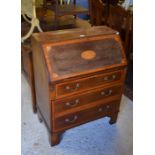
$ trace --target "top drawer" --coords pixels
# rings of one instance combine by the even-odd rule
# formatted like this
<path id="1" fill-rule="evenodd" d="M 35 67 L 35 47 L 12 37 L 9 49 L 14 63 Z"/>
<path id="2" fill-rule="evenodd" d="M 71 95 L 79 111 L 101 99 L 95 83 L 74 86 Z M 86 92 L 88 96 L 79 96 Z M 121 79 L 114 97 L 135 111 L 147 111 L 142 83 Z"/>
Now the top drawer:
<path id="1" fill-rule="evenodd" d="M 123 71 L 115 71 L 117 72 L 113 72 L 100 75 L 92 76 L 87 78 L 79 79 L 81 80 L 76 80 L 72 82 L 67 82 L 59 84 L 56 85 L 56 97 L 58 98 L 63 96 L 72 94 L 76 93 L 80 93 L 78 92 L 86 90 L 91 89 L 98 86 L 103 86 L 105 84 L 109 84 L 115 82 L 117 82 L 121 80 L 122 72 Z"/>

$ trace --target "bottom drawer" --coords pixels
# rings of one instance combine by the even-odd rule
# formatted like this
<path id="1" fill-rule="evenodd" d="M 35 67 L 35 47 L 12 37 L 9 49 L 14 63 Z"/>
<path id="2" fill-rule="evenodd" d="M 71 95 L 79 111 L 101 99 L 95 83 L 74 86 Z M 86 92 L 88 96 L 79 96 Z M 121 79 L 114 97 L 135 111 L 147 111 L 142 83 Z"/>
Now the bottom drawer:
<path id="1" fill-rule="evenodd" d="M 119 110 L 119 105 L 120 101 L 112 101 L 114 102 L 110 102 L 105 104 L 99 105 L 95 107 L 85 110 L 77 112 L 72 114 L 66 115 L 62 117 L 56 118 L 54 121 L 54 130 L 56 131 L 60 130 L 64 130 L 78 125 L 89 121 L 94 120 L 101 117 L 106 116 L 111 113 Z"/>

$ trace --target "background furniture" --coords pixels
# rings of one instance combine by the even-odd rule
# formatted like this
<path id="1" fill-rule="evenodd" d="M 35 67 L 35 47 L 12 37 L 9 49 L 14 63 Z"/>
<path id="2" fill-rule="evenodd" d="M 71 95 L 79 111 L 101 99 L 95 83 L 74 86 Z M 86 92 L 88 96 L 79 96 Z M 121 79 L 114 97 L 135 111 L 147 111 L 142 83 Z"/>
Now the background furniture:
<path id="1" fill-rule="evenodd" d="M 25 77 L 26 78 L 28 83 L 29 83 L 31 91 L 32 105 L 32 109 L 35 114 L 37 110 L 36 107 L 36 96 L 35 92 L 34 77 L 33 67 L 32 56 L 32 50 L 31 46 L 29 42 L 24 42 L 24 45 L 22 42 L 21 47 L 21 60 L 22 72 L 24 73 Z"/>
<path id="2" fill-rule="evenodd" d="M 21 12 L 23 17 L 27 22 L 31 24 L 30 30 L 28 32 L 25 36 L 23 36 L 21 40 L 22 40 L 22 42 L 28 38 L 29 38 L 32 33 L 33 32 L 35 27 L 41 32 L 42 32 L 42 30 L 40 26 L 39 21 L 36 15 L 36 6 L 38 6 L 42 5 L 42 0 L 22 0 L 21 3 Z"/>
<path id="3" fill-rule="evenodd" d="M 118 31 L 120 34 L 123 46 L 125 50 L 125 52 L 128 62 L 128 68 L 126 80 L 126 83 L 130 89 L 133 89 L 133 62 L 132 58 L 133 52 L 133 26 L 132 15 L 132 11 L 130 10 L 126 10 L 122 7 L 117 5 L 115 6 L 110 5 L 109 8 L 109 15 L 107 21 L 107 25 Z"/>
<path id="4" fill-rule="evenodd" d="M 107 6 L 106 4 L 101 1 L 103 0 L 95 0 L 95 1 L 93 0 L 89 0 L 89 4 L 90 16 L 90 22 L 92 26 L 96 26 L 105 24 L 108 14 L 107 13 Z"/>
<path id="5" fill-rule="evenodd" d="M 109 15 L 109 6 L 111 5 L 116 6 L 118 4 L 118 0 L 89 0 L 90 12 L 90 20 L 92 25 L 96 26 L 101 25 L 105 25 L 108 17 Z"/>
<path id="6" fill-rule="evenodd" d="M 130 40 L 129 39 L 132 28 L 130 27 L 132 27 L 131 23 L 132 19 L 131 21 L 131 15 L 129 10 L 126 10 L 120 6 L 114 6 L 110 5 L 109 8 L 109 14 L 106 25 L 107 25 L 112 28 L 118 31 L 120 34 L 123 44 L 124 50 L 125 48 L 126 53 L 128 53 L 127 51 L 128 49 Z"/>
<path id="7" fill-rule="evenodd" d="M 89 29 L 73 29 L 61 31 L 46 32 L 38 34 L 33 34 L 32 39 L 33 59 L 34 69 L 35 85 L 37 104 L 37 111 L 40 121 L 44 122 L 48 130 L 51 145 L 55 145 L 59 143 L 61 134 L 68 129 L 93 120 L 106 116 L 110 117 L 110 124 L 116 123 L 126 73 L 126 64 L 127 66 L 125 55 L 121 43 L 120 38 L 116 31 L 104 26 L 102 27 L 93 27 Z"/>
<path id="8" fill-rule="evenodd" d="M 76 5 L 76 0 L 44 0 L 44 7 L 53 11 L 54 13 L 55 18 L 54 21 L 55 25 L 55 29 L 58 29 L 59 23 L 59 17 L 67 15 L 70 15 L 75 16 L 79 14 L 89 14 L 89 10 L 83 7 Z"/>

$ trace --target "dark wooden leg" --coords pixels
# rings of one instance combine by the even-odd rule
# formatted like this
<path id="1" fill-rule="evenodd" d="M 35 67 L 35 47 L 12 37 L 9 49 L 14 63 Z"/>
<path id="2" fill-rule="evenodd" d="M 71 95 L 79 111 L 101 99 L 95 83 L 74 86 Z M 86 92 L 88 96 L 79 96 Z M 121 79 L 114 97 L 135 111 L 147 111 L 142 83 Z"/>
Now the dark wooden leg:
<path id="1" fill-rule="evenodd" d="M 34 75 L 33 66 L 32 55 L 32 51 L 29 56 L 30 56 L 31 63 L 30 64 L 30 70 L 31 74 L 30 74 L 31 88 L 32 101 L 32 105 L 33 111 L 35 114 L 37 111 L 36 103 L 36 99 L 35 86 Z"/>
<path id="2" fill-rule="evenodd" d="M 61 139 L 61 134 L 63 133 L 51 133 L 50 138 L 50 142 L 51 146 L 53 146 L 59 144 Z"/>
<path id="3" fill-rule="evenodd" d="M 22 60 L 23 70 L 26 78 L 29 84 L 30 84 L 31 90 L 32 106 L 34 114 L 35 113 L 37 112 L 36 103 L 36 97 L 35 90 L 34 77 L 33 68 L 32 53 L 31 46 L 28 44 L 22 44 Z"/>
<path id="4" fill-rule="evenodd" d="M 38 118 L 40 123 L 44 122 L 43 121 L 42 117 L 38 109 L 37 112 Z"/>
<path id="5" fill-rule="evenodd" d="M 33 112 L 36 113 L 37 113 L 36 102 L 36 97 L 34 85 L 32 83 L 31 87 L 31 91 L 32 99 L 32 104 Z"/>
<path id="6" fill-rule="evenodd" d="M 109 122 L 111 124 L 112 124 L 116 123 L 118 114 L 118 112 L 114 113 L 109 117 L 111 118 Z"/>

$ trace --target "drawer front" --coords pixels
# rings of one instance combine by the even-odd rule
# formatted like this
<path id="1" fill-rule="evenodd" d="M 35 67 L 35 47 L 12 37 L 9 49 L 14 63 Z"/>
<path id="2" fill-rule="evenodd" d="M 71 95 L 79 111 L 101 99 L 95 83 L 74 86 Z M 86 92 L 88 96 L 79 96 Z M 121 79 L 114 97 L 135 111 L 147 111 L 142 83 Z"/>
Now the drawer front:
<path id="1" fill-rule="evenodd" d="M 78 112 L 68 115 L 62 116 L 64 117 L 59 117 L 54 120 L 54 130 L 56 131 L 60 130 L 64 130 L 78 125 L 84 123 L 91 121 L 104 116 L 108 116 L 108 114 L 112 114 L 110 113 L 115 112 L 119 110 L 119 101 L 112 101 L 114 102 L 109 102 L 105 104 L 100 105 L 89 109 Z"/>
<path id="2" fill-rule="evenodd" d="M 121 80 L 121 73 L 123 72 L 119 71 L 116 71 L 118 72 L 114 72 L 100 75 L 94 76 L 88 77 L 90 78 L 85 78 L 75 81 L 69 83 L 65 82 L 67 83 L 58 84 L 56 87 L 56 94 L 57 98 L 70 94 L 77 93 L 80 91 L 86 90 L 88 89 L 92 89 L 94 87 L 100 86 L 106 84 L 114 82 Z"/>
<path id="3" fill-rule="evenodd" d="M 81 106 L 91 103 L 101 100 L 106 99 L 112 99 L 112 97 L 116 96 L 117 94 L 117 96 L 121 94 L 122 86 L 120 85 L 116 85 L 116 86 L 104 88 L 95 90 L 95 91 L 85 94 L 80 95 L 76 95 L 76 96 L 65 99 L 61 99 L 53 102 L 54 104 L 54 111 L 56 114 L 58 113 L 65 112 L 63 111 L 74 109 Z"/>

